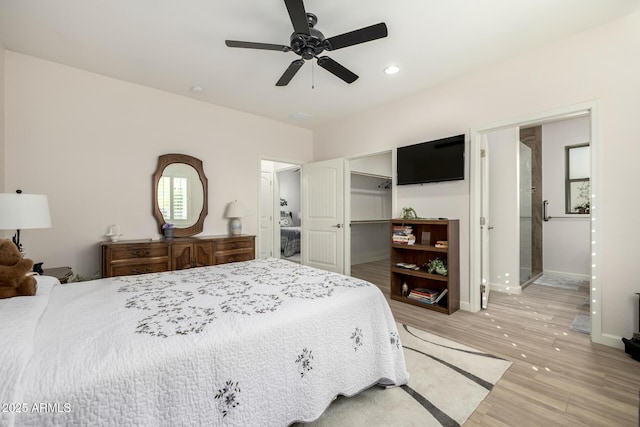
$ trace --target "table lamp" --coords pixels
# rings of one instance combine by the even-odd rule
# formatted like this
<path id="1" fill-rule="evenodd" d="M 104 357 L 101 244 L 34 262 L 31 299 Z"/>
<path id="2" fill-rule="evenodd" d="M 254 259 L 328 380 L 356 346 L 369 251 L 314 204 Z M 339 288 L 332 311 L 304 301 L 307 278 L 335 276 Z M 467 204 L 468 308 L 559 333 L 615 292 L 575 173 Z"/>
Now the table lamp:
<path id="1" fill-rule="evenodd" d="M 51 223 L 47 196 L 38 194 L 23 194 L 20 189 L 15 193 L 0 193 L 0 230 L 17 230 L 12 240 L 23 254 L 24 253 L 20 239 L 20 230 L 27 229 L 50 228 Z"/>
<path id="2" fill-rule="evenodd" d="M 240 219 L 245 215 L 244 207 L 241 202 L 235 201 L 229 203 L 226 210 L 225 217 L 230 219 L 229 226 L 229 230 L 230 234 L 235 235 L 240 235 L 242 231 L 242 224 Z"/>

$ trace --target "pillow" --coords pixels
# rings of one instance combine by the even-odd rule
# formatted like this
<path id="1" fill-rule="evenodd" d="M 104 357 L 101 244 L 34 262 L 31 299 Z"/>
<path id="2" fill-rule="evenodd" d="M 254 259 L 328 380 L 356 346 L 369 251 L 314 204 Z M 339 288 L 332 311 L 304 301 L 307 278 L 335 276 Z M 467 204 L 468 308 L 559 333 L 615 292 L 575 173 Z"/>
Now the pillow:
<path id="1" fill-rule="evenodd" d="M 290 227 L 294 225 L 292 220 L 290 217 L 286 216 L 287 217 L 281 217 L 280 220 L 280 226 L 283 227 Z"/>

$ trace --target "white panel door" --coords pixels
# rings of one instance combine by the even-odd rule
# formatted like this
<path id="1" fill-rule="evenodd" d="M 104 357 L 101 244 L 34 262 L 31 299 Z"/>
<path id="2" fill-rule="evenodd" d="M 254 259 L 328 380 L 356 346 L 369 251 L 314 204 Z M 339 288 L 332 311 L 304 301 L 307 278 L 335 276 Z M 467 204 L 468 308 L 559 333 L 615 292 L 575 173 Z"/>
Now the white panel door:
<path id="1" fill-rule="evenodd" d="M 273 214 L 273 187 L 272 172 L 268 171 L 262 171 L 261 174 L 260 199 L 260 214 L 259 247 L 259 258 L 263 259 L 273 256 Z"/>
<path id="2" fill-rule="evenodd" d="M 345 169 L 344 158 L 325 161 L 302 165 L 302 222 L 303 226 L 301 242 L 302 248 L 302 263 L 314 267 L 344 274 L 344 252 L 345 230 L 344 197 L 344 173 Z"/>
<path id="3" fill-rule="evenodd" d="M 484 309 L 488 308 L 490 288 L 489 282 L 490 274 L 489 268 L 490 240 L 491 220 L 489 205 L 489 192 L 490 188 L 489 183 L 489 153 L 487 141 L 487 136 L 483 134 L 481 144 L 481 157 L 480 161 L 481 165 L 481 224 L 481 280 L 482 284 L 481 289 L 481 308 Z"/>

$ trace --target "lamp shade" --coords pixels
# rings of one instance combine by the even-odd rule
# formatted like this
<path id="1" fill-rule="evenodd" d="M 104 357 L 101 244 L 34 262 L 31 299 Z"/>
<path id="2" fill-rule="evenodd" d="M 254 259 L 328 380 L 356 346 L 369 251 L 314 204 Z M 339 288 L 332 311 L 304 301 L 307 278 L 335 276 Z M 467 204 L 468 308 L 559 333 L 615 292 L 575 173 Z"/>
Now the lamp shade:
<path id="1" fill-rule="evenodd" d="M 15 193 L 0 193 L 0 229 L 4 230 L 25 229 L 50 228 L 51 224 L 47 195 Z"/>
<path id="2" fill-rule="evenodd" d="M 244 207 L 242 203 L 237 201 L 230 202 L 226 209 L 225 218 L 240 218 L 244 217 L 245 213 Z"/>

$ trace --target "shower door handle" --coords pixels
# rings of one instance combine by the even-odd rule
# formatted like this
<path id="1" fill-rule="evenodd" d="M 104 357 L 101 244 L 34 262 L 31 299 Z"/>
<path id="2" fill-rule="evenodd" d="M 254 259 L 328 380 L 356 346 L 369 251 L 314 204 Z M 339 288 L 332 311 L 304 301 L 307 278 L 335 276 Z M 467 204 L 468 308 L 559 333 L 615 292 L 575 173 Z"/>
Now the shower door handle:
<path id="1" fill-rule="evenodd" d="M 543 203 L 543 221 L 548 221 L 553 217 L 548 216 L 547 209 L 548 211 L 548 200 L 544 200 Z"/>

